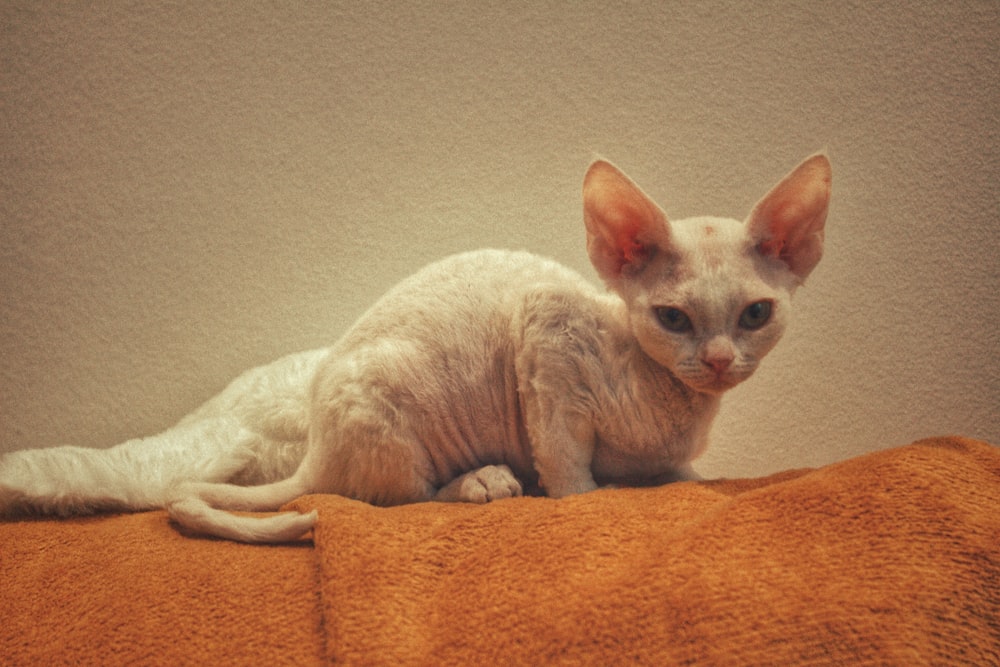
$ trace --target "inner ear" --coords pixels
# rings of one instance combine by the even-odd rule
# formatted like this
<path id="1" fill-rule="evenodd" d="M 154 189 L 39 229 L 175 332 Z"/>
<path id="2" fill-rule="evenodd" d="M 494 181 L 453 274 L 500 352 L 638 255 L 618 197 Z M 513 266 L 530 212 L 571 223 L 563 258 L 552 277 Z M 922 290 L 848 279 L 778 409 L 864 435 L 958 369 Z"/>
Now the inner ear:
<path id="1" fill-rule="evenodd" d="M 819 261 L 822 255 L 825 223 L 831 194 L 832 170 L 826 155 L 818 154 L 807 159 L 777 184 L 754 208 L 748 220 L 749 231 L 756 244 L 757 249 L 762 255 L 780 260 L 801 280 L 805 279 Z"/>
<path id="2" fill-rule="evenodd" d="M 607 281 L 613 283 L 625 275 L 637 273 L 653 258 L 667 233 L 667 222 L 665 214 L 650 198 L 621 171 L 608 162 L 599 159 L 590 166 L 584 180 L 583 195 L 588 254 L 599 274 Z"/>

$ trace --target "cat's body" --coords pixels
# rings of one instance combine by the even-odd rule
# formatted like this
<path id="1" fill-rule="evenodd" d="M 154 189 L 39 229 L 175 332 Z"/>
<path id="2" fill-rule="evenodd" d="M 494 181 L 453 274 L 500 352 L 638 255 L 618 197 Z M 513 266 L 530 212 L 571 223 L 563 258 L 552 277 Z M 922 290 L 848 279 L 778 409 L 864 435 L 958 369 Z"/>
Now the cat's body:
<path id="1" fill-rule="evenodd" d="M 747 223 L 706 217 L 673 223 L 627 178 L 604 161 L 593 164 L 584 183 L 585 212 L 590 259 L 614 293 L 601 292 L 569 269 L 530 254 L 487 250 L 454 256 L 425 268 L 390 291 L 331 349 L 294 355 L 246 373 L 221 393 L 165 433 L 103 450 L 68 448 L 14 452 L 0 459 L 0 511 L 30 510 L 63 513 L 167 506 L 176 521 L 194 530 L 246 541 L 277 541 L 293 538 L 311 528 L 315 516 L 287 514 L 263 519 L 236 517 L 219 509 L 272 510 L 304 493 L 329 492 L 385 505 L 435 499 L 483 502 L 536 490 L 558 497 L 592 490 L 600 483 L 637 483 L 692 474 L 688 463 L 703 451 L 722 392 L 748 377 L 784 331 L 790 296 L 819 259 L 831 180 L 827 158 L 817 155 L 801 165 L 759 203 Z"/>

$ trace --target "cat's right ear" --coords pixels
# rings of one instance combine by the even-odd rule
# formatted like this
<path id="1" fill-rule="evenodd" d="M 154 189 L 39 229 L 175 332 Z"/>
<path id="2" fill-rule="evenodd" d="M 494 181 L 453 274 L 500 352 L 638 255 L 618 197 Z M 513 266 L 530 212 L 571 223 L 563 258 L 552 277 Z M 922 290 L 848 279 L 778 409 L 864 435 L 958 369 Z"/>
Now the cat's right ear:
<path id="1" fill-rule="evenodd" d="M 756 243 L 757 250 L 764 256 L 776 258 L 784 263 L 800 280 L 804 280 L 820 260 L 823 251 L 824 229 L 830 199 L 832 175 L 829 159 L 823 154 L 816 154 L 806 160 L 790 173 L 755 206 L 748 220 L 749 231 Z"/>
<path id="2" fill-rule="evenodd" d="M 623 173 L 609 162 L 598 160 L 591 165 L 586 174 L 583 185 L 584 217 L 587 233 L 587 247 L 590 260 L 603 279 L 613 285 L 624 276 L 634 275 L 643 269 L 654 255 L 668 228 L 665 213 Z"/>

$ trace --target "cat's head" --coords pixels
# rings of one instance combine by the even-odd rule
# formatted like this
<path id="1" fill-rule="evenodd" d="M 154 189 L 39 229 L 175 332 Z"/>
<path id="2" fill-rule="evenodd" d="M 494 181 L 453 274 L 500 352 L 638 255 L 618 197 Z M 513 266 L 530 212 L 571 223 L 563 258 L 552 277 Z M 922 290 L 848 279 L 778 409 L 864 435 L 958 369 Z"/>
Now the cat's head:
<path id="1" fill-rule="evenodd" d="M 670 223 L 661 209 L 625 175 L 607 161 L 593 162 L 584 180 L 584 204 L 589 256 L 602 279 L 626 301 L 630 327 L 644 352 L 697 392 L 719 394 L 748 378 L 779 339 L 787 325 L 790 297 L 821 259 L 824 229 L 831 189 L 831 166 L 826 156 L 819 154 L 805 160 L 758 202 L 745 222 L 722 218 L 693 218 Z"/>

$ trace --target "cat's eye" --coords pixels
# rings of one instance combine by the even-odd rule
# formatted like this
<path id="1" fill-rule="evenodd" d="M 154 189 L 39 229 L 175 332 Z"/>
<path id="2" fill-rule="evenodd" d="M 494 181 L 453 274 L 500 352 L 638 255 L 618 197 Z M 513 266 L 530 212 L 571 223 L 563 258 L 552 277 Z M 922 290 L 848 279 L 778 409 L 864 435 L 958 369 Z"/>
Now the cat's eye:
<path id="1" fill-rule="evenodd" d="M 653 310 L 659 322 L 666 330 L 677 333 L 684 333 L 692 328 L 690 320 L 684 312 L 676 308 L 670 307 L 658 307 Z"/>
<path id="2" fill-rule="evenodd" d="M 764 326 L 770 320 L 772 309 L 772 302 L 764 300 L 753 303 L 746 307 L 742 313 L 739 320 L 739 326 L 744 329 L 749 330 L 755 330 Z"/>

